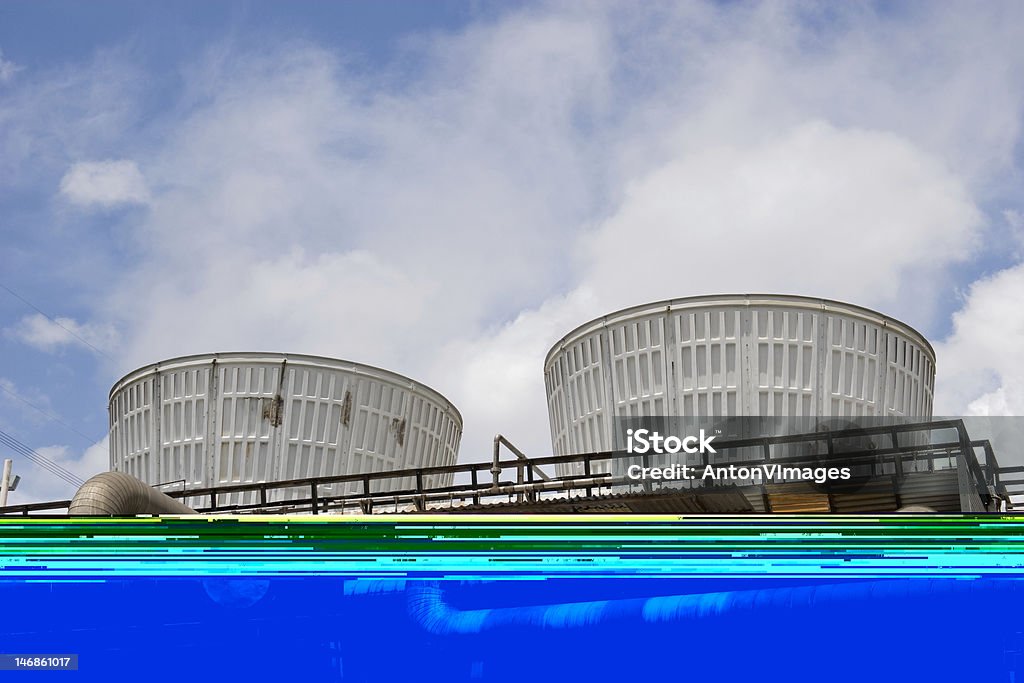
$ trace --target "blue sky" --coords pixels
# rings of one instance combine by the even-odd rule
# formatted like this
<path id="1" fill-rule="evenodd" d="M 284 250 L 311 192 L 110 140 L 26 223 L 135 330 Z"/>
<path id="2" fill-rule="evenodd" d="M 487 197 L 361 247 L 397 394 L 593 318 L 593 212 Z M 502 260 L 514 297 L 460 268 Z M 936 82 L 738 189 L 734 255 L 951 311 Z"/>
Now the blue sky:
<path id="1" fill-rule="evenodd" d="M 541 369 L 544 353 L 565 331 L 605 311 L 650 300 L 721 291 L 780 291 L 849 300 L 903 319 L 927 334 L 938 350 L 938 412 L 1018 415 L 1024 410 L 1021 300 L 1024 295 L 1022 149 L 1024 11 L 1016 3 L 881 4 L 345 2 L 8 2 L 0 5 L 0 279 L 24 301 L 0 289 L 0 427 L 84 478 L 105 466 L 106 395 L 113 380 L 135 367 L 179 354 L 220 350 L 283 350 L 335 356 L 391 368 L 432 384 L 458 404 L 467 421 L 462 458 L 486 459 L 489 439 L 500 430 L 534 453 L 550 450 Z M 15 461 L 25 483 L 11 500 L 59 497 L 69 489 L 26 461 Z"/>

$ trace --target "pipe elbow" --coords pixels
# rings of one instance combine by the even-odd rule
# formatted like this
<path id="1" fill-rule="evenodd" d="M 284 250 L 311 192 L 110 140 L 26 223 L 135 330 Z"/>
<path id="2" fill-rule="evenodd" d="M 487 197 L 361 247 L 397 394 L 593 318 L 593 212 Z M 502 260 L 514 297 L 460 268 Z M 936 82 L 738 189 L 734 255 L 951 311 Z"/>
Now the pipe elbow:
<path id="1" fill-rule="evenodd" d="M 105 472 L 91 478 L 78 490 L 70 503 L 68 513 L 72 516 L 129 516 L 139 514 L 195 514 L 194 510 L 156 490 L 132 476 L 121 472 Z"/>

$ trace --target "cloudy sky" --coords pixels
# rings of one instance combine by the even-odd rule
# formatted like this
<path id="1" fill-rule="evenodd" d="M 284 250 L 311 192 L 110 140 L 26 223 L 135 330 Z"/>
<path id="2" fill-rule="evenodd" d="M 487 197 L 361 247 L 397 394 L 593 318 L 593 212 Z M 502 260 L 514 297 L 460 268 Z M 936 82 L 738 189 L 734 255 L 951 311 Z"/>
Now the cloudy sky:
<path id="1" fill-rule="evenodd" d="M 565 332 L 595 315 L 649 300 L 718 292 L 783 292 L 848 300 L 904 319 L 935 342 L 938 358 L 936 412 L 942 414 L 1024 414 L 1024 146 L 1024 6 L 1020 3 L 777 3 L 179 2 L 6 0 L 0 11 L 0 428 L 83 478 L 106 468 L 106 395 L 114 379 L 138 366 L 171 356 L 219 350 L 282 350 L 339 357 L 394 369 L 432 385 L 454 401 L 466 417 L 462 460 L 486 460 L 492 435 L 500 431 L 534 454 L 550 451 L 542 376 L 543 353 Z M 23 481 L 11 503 L 67 496 L 74 488 L 20 457 L 15 460 Z"/>

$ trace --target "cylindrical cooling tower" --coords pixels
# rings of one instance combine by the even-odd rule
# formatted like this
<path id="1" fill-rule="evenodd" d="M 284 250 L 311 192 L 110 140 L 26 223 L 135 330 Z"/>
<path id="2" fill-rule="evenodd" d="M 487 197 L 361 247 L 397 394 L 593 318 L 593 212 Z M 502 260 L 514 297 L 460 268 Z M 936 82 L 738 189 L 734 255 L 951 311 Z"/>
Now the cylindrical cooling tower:
<path id="1" fill-rule="evenodd" d="M 786 295 L 715 295 L 668 300 L 622 310 L 580 326 L 555 344 L 545 359 L 545 377 L 554 454 L 601 452 L 613 448 L 613 421 L 617 418 L 670 416 L 731 417 L 931 417 L 935 355 L 928 341 L 908 325 L 859 306 L 828 300 Z"/>
<path id="2" fill-rule="evenodd" d="M 462 430 L 461 414 L 444 396 L 426 386 L 392 372 L 347 361 L 305 355 L 260 353 L 218 353 L 177 358 L 135 370 L 116 383 L 110 392 L 110 469 L 128 473 L 150 484 L 165 484 L 165 490 L 216 486 L 455 464 Z M 256 491 L 224 496 L 219 502 L 226 504 L 252 504 L 258 500 Z M 358 485 L 320 487 L 322 496 L 358 491 Z M 376 483 L 374 490 L 412 488 L 413 480 Z M 270 500 L 309 497 L 309 489 L 280 492 Z M 427 485 L 448 485 L 451 474 L 424 477 Z"/>

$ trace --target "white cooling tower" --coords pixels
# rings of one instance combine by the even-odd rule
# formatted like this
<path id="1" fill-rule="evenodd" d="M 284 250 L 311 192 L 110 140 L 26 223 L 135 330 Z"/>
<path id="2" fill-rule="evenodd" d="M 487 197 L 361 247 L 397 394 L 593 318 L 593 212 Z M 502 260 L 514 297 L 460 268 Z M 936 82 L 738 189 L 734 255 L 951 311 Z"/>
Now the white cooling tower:
<path id="1" fill-rule="evenodd" d="M 443 395 L 417 382 L 385 370 L 337 359 L 291 354 L 253 353 L 220 353 L 177 358 L 138 369 L 116 383 L 110 393 L 110 469 L 125 472 L 151 484 L 166 484 L 166 490 L 261 482 L 455 464 L 462 430 L 461 414 Z M 256 491 L 222 497 L 222 504 L 250 504 L 257 501 Z M 320 487 L 322 496 L 358 490 L 359 485 Z M 427 486 L 450 484 L 451 475 L 425 476 Z M 309 489 L 284 492 L 270 499 L 308 497 Z M 412 478 L 385 487 L 413 487 Z"/>
<path id="2" fill-rule="evenodd" d="M 613 421 L 618 417 L 694 416 L 718 418 L 754 416 L 791 417 L 931 416 L 935 355 L 926 339 L 908 325 L 865 308 L 829 300 L 779 295 L 721 295 L 673 299 L 622 310 L 582 325 L 555 344 L 545 359 L 545 376 L 553 451 L 558 455 L 611 450 L 613 443 Z"/>

